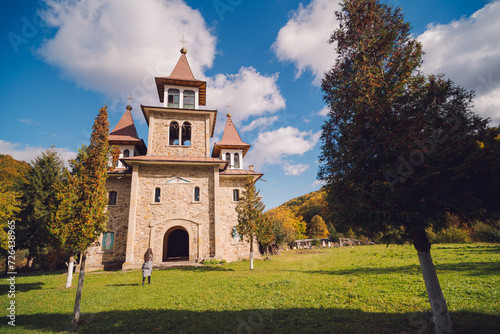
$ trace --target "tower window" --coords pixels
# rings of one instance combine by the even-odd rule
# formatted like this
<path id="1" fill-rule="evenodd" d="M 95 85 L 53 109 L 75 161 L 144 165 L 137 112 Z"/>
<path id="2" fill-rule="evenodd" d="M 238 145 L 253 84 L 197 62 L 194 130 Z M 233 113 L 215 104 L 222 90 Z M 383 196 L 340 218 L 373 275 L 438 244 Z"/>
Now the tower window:
<path id="1" fill-rule="evenodd" d="M 195 107 L 195 92 L 191 90 L 187 90 L 183 91 L 183 108 L 189 108 L 194 109 Z"/>
<path id="2" fill-rule="evenodd" d="M 230 166 L 231 162 L 231 157 L 230 153 L 226 153 L 225 158 L 225 159 L 229 164 Z"/>
<path id="3" fill-rule="evenodd" d="M 240 200 L 239 193 L 239 189 L 233 189 L 233 200 L 234 202 L 238 202 Z"/>
<path id="4" fill-rule="evenodd" d="M 184 122 L 182 126 L 182 135 L 181 133 L 182 142 L 181 140 L 182 145 L 186 146 L 190 146 L 191 144 L 191 124 L 188 122 Z"/>
<path id="5" fill-rule="evenodd" d="M 127 149 L 126 148 L 123 152 L 123 157 L 125 158 L 130 156 L 130 151 Z"/>
<path id="6" fill-rule="evenodd" d="M 168 107 L 179 108 L 179 99 L 180 91 L 177 89 L 169 89 L 168 92 Z"/>
<path id="7" fill-rule="evenodd" d="M 235 153 L 234 156 L 234 168 L 240 168 L 239 154 L 237 153 Z"/>
<path id="8" fill-rule="evenodd" d="M 115 191 L 111 191 L 110 190 L 109 195 L 108 205 L 116 205 L 117 197 L 117 192 Z"/>
<path id="9" fill-rule="evenodd" d="M 169 145 L 178 145 L 179 143 L 179 126 L 177 122 L 176 121 L 172 121 L 170 124 L 169 129 Z"/>
<path id="10" fill-rule="evenodd" d="M 160 203 L 161 194 L 161 190 L 158 186 L 155 190 L 155 194 L 154 201 L 156 203 Z"/>
<path id="11" fill-rule="evenodd" d="M 199 187 L 195 187 L 194 190 L 194 200 L 195 202 L 199 202 L 200 200 L 200 189 Z"/>
<path id="12" fill-rule="evenodd" d="M 240 236 L 238 232 L 237 231 L 236 226 L 233 226 L 232 232 L 232 236 L 234 240 L 234 241 L 239 242 L 240 240 Z"/>

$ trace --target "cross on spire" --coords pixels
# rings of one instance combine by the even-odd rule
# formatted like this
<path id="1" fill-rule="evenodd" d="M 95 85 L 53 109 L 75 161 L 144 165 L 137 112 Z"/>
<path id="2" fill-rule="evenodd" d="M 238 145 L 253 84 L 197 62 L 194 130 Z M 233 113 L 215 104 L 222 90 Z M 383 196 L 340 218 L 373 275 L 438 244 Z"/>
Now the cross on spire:
<path id="1" fill-rule="evenodd" d="M 183 48 L 186 46 L 184 45 L 189 43 L 190 42 L 186 40 L 184 35 L 182 35 L 182 39 L 178 41 L 182 43 Z"/>

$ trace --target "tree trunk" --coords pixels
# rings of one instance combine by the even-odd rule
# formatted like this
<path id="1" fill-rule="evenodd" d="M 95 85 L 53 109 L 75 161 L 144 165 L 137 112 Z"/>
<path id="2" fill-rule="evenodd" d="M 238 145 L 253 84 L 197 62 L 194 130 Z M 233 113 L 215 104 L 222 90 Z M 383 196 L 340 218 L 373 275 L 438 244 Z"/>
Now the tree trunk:
<path id="1" fill-rule="evenodd" d="M 430 243 L 424 230 L 419 230 L 414 235 L 414 245 L 417 251 L 420 264 L 432 312 L 432 317 L 434 324 L 436 334 L 455 334 L 452 321 L 448 311 L 445 299 L 443 295 L 430 253 Z"/>
<path id="2" fill-rule="evenodd" d="M 68 265 L 68 271 L 67 275 L 66 288 L 70 288 L 72 285 L 73 273 L 74 265 L 74 261 L 75 257 L 74 252 L 71 252 L 70 255 Z"/>
<path id="3" fill-rule="evenodd" d="M 31 270 L 33 262 L 33 257 L 31 252 L 29 252 L 28 255 L 27 260 L 27 264 L 26 266 L 28 270 Z"/>
<path id="4" fill-rule="evenodd" d="M 80 270 L 78 283 L 76 296 L 73 316 L 72 323 L 74 325 L 78 325 L 78 323 L 80 319 L 80 308 L 81 298 L 84 280 L 85 273 L 86 255 L 86 250 L 80 253 L 82 257 L 80 263 Z"/>
<path id="5" fill-rule="evenodd" d="M 254 269 L 253 264 L 253 238 L 251 238 L 250 247 L 250 270 L 253 270 Z"/>

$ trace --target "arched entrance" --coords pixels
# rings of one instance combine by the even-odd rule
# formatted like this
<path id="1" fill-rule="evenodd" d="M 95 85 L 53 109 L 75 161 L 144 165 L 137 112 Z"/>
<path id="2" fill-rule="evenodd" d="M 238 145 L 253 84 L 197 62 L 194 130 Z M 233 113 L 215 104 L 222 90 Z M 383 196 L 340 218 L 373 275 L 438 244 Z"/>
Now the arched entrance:
<path id="1" fill-rule="evenodd" d="M 183 227 L 177 226 L 168 230 L 165 234 L 163 244 L 163 262 L 170 261 L 189 261 L 189 234 Z"/>

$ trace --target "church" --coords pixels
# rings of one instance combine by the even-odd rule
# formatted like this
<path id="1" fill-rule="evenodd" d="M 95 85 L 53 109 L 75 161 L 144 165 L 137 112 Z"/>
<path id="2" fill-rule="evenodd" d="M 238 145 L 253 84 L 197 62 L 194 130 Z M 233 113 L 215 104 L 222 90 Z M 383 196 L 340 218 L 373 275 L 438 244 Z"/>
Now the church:
<path id="1" fill-rule="evenodd" d="M 107 208 L 109 219 L 106 230 L 88 251 L 87 262 L 90 270 L 112 268 L 133 269 L 142 267 L 144 253 L 151 247 L 154 255 L 154 265 L 159 266 L 173 263 L 193 264 L 206 259 L 233 261 L 249 256 L 250 244 L 242 241 L 234 229 L 237 224 L 236 207 L 241 198 L 246 180 L 250 177 L 256 182 L 264 174 L 255 172 L 252 165 L 244 169 L 244 158 L 250 148 L 241 138 L 228 113 L 222 139 L 211 147 L 209 139 L 213 137 L 218 110 L 201 109 L 206 103 L 206 82 L 194 78 L 186 56 L 187 51 L 183 46 L 179 59 L 170 76 L 155 78 L 159 99 L 163 106 L 140 106 L 149 128 L 147 145 L 138 136 L 131 113 L 132 107 L 128 106 L 126 112 L 109 135 L 109 144 L 120 148 L 120 159 L 116 168 L 108 173 L 107 188 L 109 199 Z"/>

